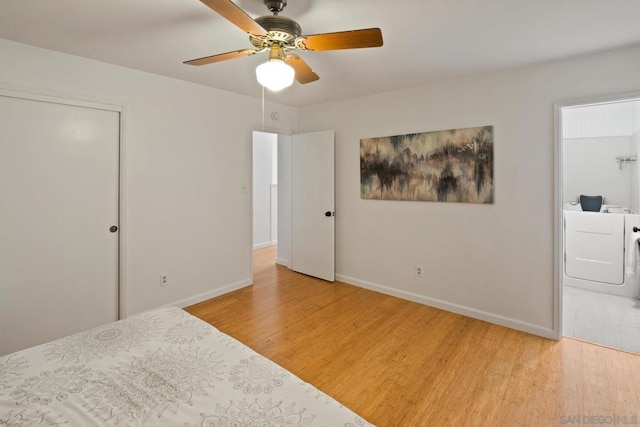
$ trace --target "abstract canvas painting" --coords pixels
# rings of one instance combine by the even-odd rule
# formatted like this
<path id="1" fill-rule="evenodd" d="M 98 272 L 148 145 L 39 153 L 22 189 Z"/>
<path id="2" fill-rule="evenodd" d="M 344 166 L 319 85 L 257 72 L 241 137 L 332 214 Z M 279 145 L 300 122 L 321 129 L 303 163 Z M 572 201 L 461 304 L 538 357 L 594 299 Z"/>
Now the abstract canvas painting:
<path id="1" fill-rule="evenodd" d="M 494 135 L 493 126 L 478 127 L 419 133 L 385 137 L 365 138 L 360 140 L 360 160 L 361 198 L 366 199 L 455 202 L 472 203 L 493 203 L 494 185 L 493 162 L 493 143 Z"/>

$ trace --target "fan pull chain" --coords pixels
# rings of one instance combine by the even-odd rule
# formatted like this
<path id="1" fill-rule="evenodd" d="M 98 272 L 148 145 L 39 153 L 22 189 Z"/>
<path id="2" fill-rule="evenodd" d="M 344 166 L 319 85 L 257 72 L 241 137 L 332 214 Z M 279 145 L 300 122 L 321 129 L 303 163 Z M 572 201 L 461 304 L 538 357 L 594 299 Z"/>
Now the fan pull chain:
<path id="1" fill-rule="evenodd" d="M 265 129 L 265 89 L 263 85 L 262 87 L 262 130 L 264 133 Z"/>

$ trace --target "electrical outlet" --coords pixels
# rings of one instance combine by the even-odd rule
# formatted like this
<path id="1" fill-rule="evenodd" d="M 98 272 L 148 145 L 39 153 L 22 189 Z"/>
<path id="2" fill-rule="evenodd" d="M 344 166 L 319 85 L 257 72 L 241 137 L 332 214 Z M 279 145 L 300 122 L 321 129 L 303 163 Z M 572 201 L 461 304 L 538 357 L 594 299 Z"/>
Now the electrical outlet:
<path id="1" fill-rule="evenodd" d="M 163 287 L 168 286 L 168 273 L 161 273 L 160 276 L 160 286 Z"/>
<path id="2" fill-rule="evenodd" d="M 417 277 L 422 278 L 423 276 L 423 266 L 419 265 L 415 265 L 415 273 Z"/>

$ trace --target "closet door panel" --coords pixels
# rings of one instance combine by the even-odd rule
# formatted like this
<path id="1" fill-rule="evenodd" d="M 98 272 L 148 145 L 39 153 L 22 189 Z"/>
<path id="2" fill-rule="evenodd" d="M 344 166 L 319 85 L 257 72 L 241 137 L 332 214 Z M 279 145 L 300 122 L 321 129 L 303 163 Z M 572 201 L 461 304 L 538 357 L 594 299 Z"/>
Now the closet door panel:
<path id="1" fill-rule="evenodd" d="M 116 320 L 118 315 L 118 230 L 109 229 L 118 225 L 118 197 L 120 112 L 30 99 L 0 96 L 0 354 L 5 354 Z"/>

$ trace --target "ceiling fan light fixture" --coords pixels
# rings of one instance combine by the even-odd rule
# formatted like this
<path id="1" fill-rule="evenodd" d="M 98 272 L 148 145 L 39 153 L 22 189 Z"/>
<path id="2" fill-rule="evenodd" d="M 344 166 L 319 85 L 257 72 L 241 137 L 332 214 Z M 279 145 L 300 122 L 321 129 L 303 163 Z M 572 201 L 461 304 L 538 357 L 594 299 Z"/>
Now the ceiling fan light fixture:
<path id="1" fill-rule="evenodd" d="M 259 83 L 271 91 L 279 91 L 293 84 L 294 79 L 302 85 L 316 81 L 320 78 L 301 57 L 289 51 L 295 50 L 308 51 L 321 51 L 378 47 L 383 45 L 381 28 L 371 28 L 305 35 L 297 21 L 278 14 L 286 7 L 288 0 L 262 0 L 272 15 L 261 16 L 254 19 L 231 0 L 199 0 L 212 10 L 249 35 L 249 40 L 254 49 L 243 49 L 186 61 L 185 64 L 197 66 L 220 62 L 225 60 L 253 55 L 269 50 L 269 61 L 256 67 L 256 76 Z"/>
<path id="2" fill-rule="evenodd" d="M 295 77 L 295 72 L 293 68 L 280 59 L 271 59 L 268 61 L 259 65 L 256 69 L 256 76 L 259 83 L 266 88 L 272 91 L 279 91 L 292 85 Z"/>

